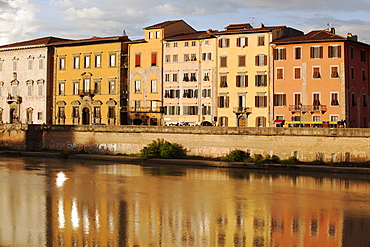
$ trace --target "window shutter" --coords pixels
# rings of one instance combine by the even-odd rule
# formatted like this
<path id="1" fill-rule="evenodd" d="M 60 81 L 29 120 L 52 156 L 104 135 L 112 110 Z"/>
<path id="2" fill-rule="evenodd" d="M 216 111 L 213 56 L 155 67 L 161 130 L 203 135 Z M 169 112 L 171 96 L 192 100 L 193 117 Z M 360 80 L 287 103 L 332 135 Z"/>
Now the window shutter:
<path id="1" fill-rule="evenodd" d="M 248 87 L 248 75 L 245 75 L 245 87 Z"/>
<path id="2" fill-rule="evenodd" d="M 341 46 L 340 45 L 336 48 L 338 48 L 338 58 L 341 58 Z"/>
<path id="3" fill-rule="evenodd" d="M 240 38 L 237 38 L 236 41 L 236 46 L 238 47 L 242 46 L 240 44 Z"/>
<path id="4" fill-rule="evenodd" d="M 226 47 L 229 47 L 230 45 L 230 39 L 226 39 Z"/>
<path id="5" fill-rule="evenodd" d="M 255 57 L 255 65 L 258 66 L 259 64 L 259 57 L 257 54 Z"/>
<path id="6" fill-rule="evenodd" d="M 205 98 L 206 93 L 205 89 L 202 89 L 202 98 Z"/>
<path id="7" fill-rule="evenodd" d="M 152 66 L 155 66 L 157 63 L 157 53 L 156 52 L 152 52 Z"/>
<path id="8" fill-rule="evenodd" d="M 282 49 L 282 59 L 285 60 L 286 60 L 286 49 L 284 49 L 286 48 Z"/>
<path id="9" fill-rule="evenodd" d="M 255 75 L 255 86 L 259 86 L 258 83 L 259 85 L 258 80 L 259 79 L 258 75 Z"/>
<path id="10" fill-rule="evenodd" d="M 240 87 L 240 83 L 241 77 L 242 76 L 238 75 L 236 77 L 236 87 Z"/>
<path id="11" fill-rule="evenodd" d="M 332 51 L 333 47 L 332 46 L 328 46 L 328 57 L 331 58 L 332 58 Z"/>
<path id="12" fill-rule="evenodd" d="M 225 105 L 227 109 L 229 106 L 229 96 L 226 96 L 226 100 Z"/>
<path id="13" fill-rule="evenodd" d="M 274 60 L 277 60 L 278 56 L 278 49 L 275 49 L 273 54 L 274 56 Z"/>
<path id="14" fill-rule="evenodd" d="M 221 105 L 221 97 L 219 96 L 218 98 L 217 107 L 220 107 Z"/>
<path id="15" fill-rule="evenodd" d="M 203 53 L 202 56 L 202 60 L 205 61 L 206 59 L 206 53 Z"/>
<path id="16" fill-rule="evenodd" d="M 222 46 L 222 39 L 219 39 L 219 48 L 223 47 Z"/>
<path id="17" fill-rule="evenodd" d="M 286 94 L 283 94 L 283 106 L 286 106 Z"/>
<path id="18" fill-rule="evenodd" d="M 263 99 L 264 103 L 263 107 L 267 107 L 267 96 L 263 96 Z"/>
<path id="19" fill-rule="evenodd" d="M 225 126 L 228 126 L 228 117 L 226 117 L 224 118 L 225 122 Z"/>
<path id="20" fill-rule="evenodd" d="M 262 84 L 263 86 L 267 86 L 267 75 L 263 75 L 262 77 L 263 79 L 263 83 Z"/>
<path id="21" fill-rule="evenodd" d="M 323 46 L 320 46 L 319 50 L 320 48 L 319 52 L 320 50 L 320 58 L 323 58 Z"/>
<path id="22" fill-rule="evenodd" d="M 255 107 L 259 107 L 259 96 L 255 96 Z"/>
<path id="23" fill-rule="evenodd" d="M 263 117 L 263 127 L 266 127 L 266 117 Z"/>
<path id="24" fill-rule="evenodd" d="M 180 89 L 176 90 L 176 98 L 180 98 L 180 90 L 178 90 Z"/>
<path id="25" fill-rule="evenodd" d="M 310 58 L 313 58 L 314 54 L 313 56 L 314 52 L 314 47 L 310 47 Z"/>
<path id="26" fill-rule="evenodd" d="M 267 64 L 267 55 L 264 55 L 264 66 L 268 65 Z"/>
<path id="27" fill-rule="evenodd" d="M 136 54 L 135 57 L 135 66 L 138 67 L 140 66 L 140 54 Z"/>
<path id="28" fill-rule="evenodd" d="M 245 41 L 245 46 L 248 46 L 248 38 L 246 36 Z"/>
<path id="29" fill-rule="evenodd" d="M 194 92 L 194 98 L 198 98 L 198 89 L 195 89 Z"/>
<path id="30" fill-rule="evenodd" d="M 259 117 L 256 117 L 255 122 L 255 127 L 260 127 L 258 126 L 259 122 Z"/>
<path id="31" fill-rule="evenodd" d="M 276 94 L 274 94 L 273 99 L 273 105 L 276 106 L 277 106 L 277 99 L 278 95 Z"/>

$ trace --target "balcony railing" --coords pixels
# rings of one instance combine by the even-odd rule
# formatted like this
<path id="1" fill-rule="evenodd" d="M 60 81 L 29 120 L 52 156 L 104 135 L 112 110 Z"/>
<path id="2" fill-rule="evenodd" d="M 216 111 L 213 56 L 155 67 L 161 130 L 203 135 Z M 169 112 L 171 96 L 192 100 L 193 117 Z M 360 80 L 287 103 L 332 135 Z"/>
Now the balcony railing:
<path id="1" fill-rule="evenodd" d="M 252 113 L 252 108 L 250 107 L 234 107 L 233 110 L 234 113 L 239 113 L 241 114 L 246 113 Z"/>
<path id="2" fill-rule="evenodd" d="M 10 96 L 7 96 L 6 102 L 9 104 L 14 103 L 12 102 L 18 103 L 18 104 L 22 102 L 22 97 L 18 96 L 14 96 L 8 95 Z"/>
<path id="3" fill-rule="evenodd" d="M 86 96 L 94 96 L 95 94 L 95 90 L 90 89 L 88 90 L 79 90 L 79 94 L 81 97 Z"/>
<path id="4" fill-rule="evenodd" d="M 289 111 L 293 112 L 292 113 L 296 112 L 300 112 L 304 113 L 308 112 L 312 113 L 315 112 L 319 112 L 323 113 L 327 111 L 327 106 L 325 105 L 290 105 L 289 107 Z"/>
<path id="5" fill-rule="evenodd" d="M 163 113 L 164 111 L 164 107 L 130 107 L 124 106 L 126 107 L 122 107 L 122 111 L 125 112 L 129 112 L 146 113 Z"/>

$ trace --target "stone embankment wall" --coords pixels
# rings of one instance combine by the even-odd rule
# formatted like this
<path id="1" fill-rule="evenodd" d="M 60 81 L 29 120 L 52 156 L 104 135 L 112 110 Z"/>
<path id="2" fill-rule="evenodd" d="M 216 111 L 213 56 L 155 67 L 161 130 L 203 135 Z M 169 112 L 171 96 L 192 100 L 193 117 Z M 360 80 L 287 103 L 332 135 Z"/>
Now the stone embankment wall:
<path id="1" fill-rule="evenodd" d="M 154 140 L 161 138 L 172 143 L 177 143 L 187 149 L 189 155 L 195 155 L 207 157 L 220 157 L 235 149 L 242 149 L 251 154 L 276 155 L 282 159 L 294 156 L 303 161 L 319 160 L 336 162 L 345 161 L 361 161 L 370 160 L 370 129 L 336 129 L 314 128 L 250 128 L 197 126 L 193 127 L 187 126 L 166 126 L 162 127 L 152 126 L 56 126 L 34 125 L 5 125 L 0 125 L 0 141 L 2 146 L 8 146 L 15 149 L 39 150 L 44 149 L 78 151 L 84 150 L 89 153 L 116 154 L 128 154 L 139 153 L 140 149 Z"/>

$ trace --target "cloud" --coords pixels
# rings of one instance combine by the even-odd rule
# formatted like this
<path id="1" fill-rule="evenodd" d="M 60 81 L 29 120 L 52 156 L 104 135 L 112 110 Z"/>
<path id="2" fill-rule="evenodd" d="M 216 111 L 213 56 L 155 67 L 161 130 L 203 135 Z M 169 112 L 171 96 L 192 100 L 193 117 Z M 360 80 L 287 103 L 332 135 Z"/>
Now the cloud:
<path id="1" fill-rule="evenodd" d="M 96 7 L 88 8 L 84 8 L 79 10 L 74 8 L 73 6 L 65 11 L 65 20 L 70 21 L 75 21 L 81 19 L 97 19 L 101 18 L 104 14 L 104 11 L 103 11 Z"/>

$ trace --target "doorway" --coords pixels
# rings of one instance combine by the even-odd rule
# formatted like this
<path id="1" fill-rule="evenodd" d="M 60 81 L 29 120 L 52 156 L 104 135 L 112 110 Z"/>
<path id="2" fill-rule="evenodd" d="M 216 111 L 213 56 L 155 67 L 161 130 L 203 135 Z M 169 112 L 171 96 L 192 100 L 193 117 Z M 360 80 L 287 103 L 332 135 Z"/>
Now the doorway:
<path id="1" fill-rule="evenodd" d="M 83 107 L 82 114 L 82 124 L 85 125 L 89 125 L 90 123 L 90 112 L 89 108 L 85 107 L 84 109 Z"/>

